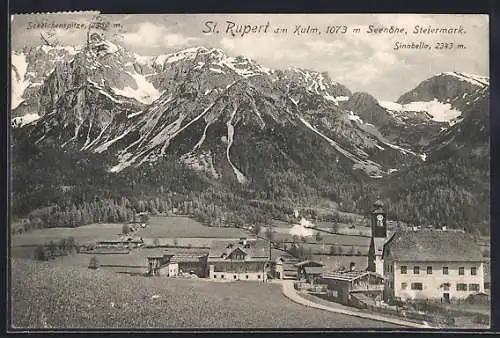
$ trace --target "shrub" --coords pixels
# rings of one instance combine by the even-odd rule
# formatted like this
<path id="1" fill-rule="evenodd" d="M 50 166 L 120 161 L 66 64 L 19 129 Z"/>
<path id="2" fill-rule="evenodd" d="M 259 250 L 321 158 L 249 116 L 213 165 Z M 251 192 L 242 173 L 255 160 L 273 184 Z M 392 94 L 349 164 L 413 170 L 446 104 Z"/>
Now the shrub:
<path id="1" fill-rule="evenodd" d="M 122 231 L 122 233 L 126 235 L 127 234 L 130 232 L 130 226 L 127 224 L 123 224 Z"/>
<path id="2" fill-rule="evenodd" d="M 158 238 L 154 238 L 153 243 L 154 246 L 157 247 L 160 245 L 160 242 Z"/>
<path id="3" fill-rule="evenodd" d="M 38 245 L 35 249 L 35 259 L 39 260 L 44 261 L 48 260 L 48 256 L 46 248 L 44 245 Z"/>
<path id="4" fill-rule="evenodd" d="M 99 267 L 99 262 L 97 258 L 98 257 L 92 256 L 90 259 L 88 268 L 93 269 L 98 269 Z"/>

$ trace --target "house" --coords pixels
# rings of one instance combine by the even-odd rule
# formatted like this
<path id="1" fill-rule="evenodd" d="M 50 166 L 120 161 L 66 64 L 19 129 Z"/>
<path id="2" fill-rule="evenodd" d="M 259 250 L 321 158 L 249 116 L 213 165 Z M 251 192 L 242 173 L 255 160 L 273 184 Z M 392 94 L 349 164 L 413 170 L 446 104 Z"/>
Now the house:
<path id="1" fill-rule="evenodd" d="M 472 236 L 462 231 L 442 230 L 398 230 L 385 245 L 383 252 L 385 285 L 384 294 L 384 300 L 399 299 L 403 300 L 412 299 L 440 299 L 444 301 L 467 298 L 469 295 L 484 292 L 484 260 L 480 248 L 475 242 Z"/>
<path id="2" fill-rule="evenodd" d="M 148 264 L 148 268 L 147 275 L 154 276 L 165 275 L 167 271 L 164 270 L 164 267 L 168 264 L 170 260 L 175 254 L 166 253 L 164 249 L 159 250 L 154 250 L 147 258 Z"/>
<path id="3" fill-rule="evenodd" d="M 374 298 L 378 296 L 381 299 L 384 287 L 383 277 L 374 272 L 366 271 L 347 270 L 345 271 L 338 271 L 330 273 L 323 273 L 318 280 L 318 283 L 327 286 L 327 294 L 329 298 L 339 303 L 347 305 L 352 305 L 358 300 L 358 294 L 360 294 Z"/>
<path id="4" fill-rule="evenodd" d="M 126 237 L 125 238 L 119 239 L 111 239 L 101 240 L 96 242 L 96 247 L 99 248 L 111 248 L 122 247 L 135 248 L 139 247 L 143 245 L 143 241 L 142 238 L 138 238 Z"/>
<path id="5" fill-rule="evenodd" d="M 269 242 L 259 239 L 243 239 L 232 241 L 227 240 L 223 241 L 214 241 L 210 249 L 208 257 L 209 273 L 210 279 L 250 280 L 254 280 L 263 281 L 267 280 L 266 267 L 269 261 Z"/>
<path id="6" fill-rule="evenodd" d="M 186 273 L 193 274 L 201 278 L 206 277 L 208 273 L 207 268 L 207 262 L 208 254 L 195 254 L 183 253 L 181 254 L 176 254 L 170 257 L 169 261 L 165 265 L 160 268 L 160 274 L 168 276 L 175 276 L 179 274 Z"/>
<path id="7" fill-rule="evenodd" d="M 306 279 L 305 280 L 310 283 L 313 283 L 315 278 L 319 277 L 323 271 L 324 264 L 323 263 L 307 260 L 294 264 L 297 269 L 297 279 L 300 280 Z"/>

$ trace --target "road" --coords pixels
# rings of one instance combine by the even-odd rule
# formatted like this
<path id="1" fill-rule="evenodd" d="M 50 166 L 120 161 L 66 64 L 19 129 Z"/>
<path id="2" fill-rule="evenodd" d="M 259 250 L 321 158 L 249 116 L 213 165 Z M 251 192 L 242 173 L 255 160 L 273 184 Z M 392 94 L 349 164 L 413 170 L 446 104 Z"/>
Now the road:
<path id="1" fill-rule="evenodd" d="M 380 315 L 362 312 L 356 309 L 333 303 L 331 306 L 326 306 L 313 302 L 302 297 L 298 294 L 294 287 L 294 280 L 282 280 L 282 291 L 285 296 L 291 300 L 302 305 L 314 308 L 325 310 L 331 312 L 373 320 L 383 322 L 399 325 L 404 327 L 426 329 L 432 328 L 430 326 L 406 321 L 401 319 L 385 317 Z"/>

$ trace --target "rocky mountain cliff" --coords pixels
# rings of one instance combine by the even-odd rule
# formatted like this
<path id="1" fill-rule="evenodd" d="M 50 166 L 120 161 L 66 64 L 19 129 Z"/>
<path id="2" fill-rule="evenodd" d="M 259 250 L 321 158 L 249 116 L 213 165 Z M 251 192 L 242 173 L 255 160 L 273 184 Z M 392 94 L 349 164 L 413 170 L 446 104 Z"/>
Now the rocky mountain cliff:
<path id="1" fill-rule="evenodd" d="M 12 115 L 17 137 L 40 147 L 54 147 L 63 151 L 101 154 L 108 174 L 130 172 L 161 164 L 165 160 L 175 160 L 216 184 L 238 185 L 265 195 L 271 181 L 293 173 L 302 180 L 294 190 L 299 195 L 323 185 L 326 190 L 322 197 L 337 199 L 352 198 L 357 201 L 365 183 L 423 164 L 437 152 L 445 153 L 450 144 L 467 143 L 467 134 L 478 128 L 485 134 L 488 130 L 484 116 L 488 116 L 487 97 L 489 88 L 487 79 L 457 73 L 441 74 L 423 82 L 396 102 L 380 102 L 368 93 L 354 93 L 325 74 L 306 69 L 292 68 L 281 70 L 269 69 L 243 56 L 229 56 L 220 49 L 192 48 L 165 55 L 150 57 L 140 56 L 95 34 L 80 50 L 45 46 L 21 52 L 14 52 L 12 69 L 13 85 Z M 478 143 L 485 139 L 478 134 Z M 287 178 L 286 185 L 293 181 Z"/>

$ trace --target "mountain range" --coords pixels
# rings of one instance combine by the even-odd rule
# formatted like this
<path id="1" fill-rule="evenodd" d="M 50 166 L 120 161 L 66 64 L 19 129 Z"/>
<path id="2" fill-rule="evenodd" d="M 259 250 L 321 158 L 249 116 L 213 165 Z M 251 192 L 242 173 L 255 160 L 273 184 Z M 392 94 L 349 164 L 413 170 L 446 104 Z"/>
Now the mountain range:
<path id="1" fill-rule="evenodd" d="M 199 47 L 152 57 L 140 56 L 94 33 L 82 48 L 39 46 L 12 52 L 12 108 L 13 144 L 28 144 L 42 151 L 49 148 L 65 153 L 77 153 L 81 156 L 101 156 L 104 174 L 119 177 L 161 167 L 165 161 L 174 161 L 212 187 L 224 189 L 246 200 L 274 200 L 285 197 L 292 203 L 326 199 L 343 205 L 350 211 L 360 212 L 374 195 L 380 193 L 395 204 L 416 178 L 405 178 L 408 174 L 444 161 L 455 163 L 473 153 L 481 163 L 489 159 L 489 78 L 456 72 L 441 73 L 425 80 L 393 102 L 380 101 L 368 93 L 352 92 L 325 73 L 299 68 L 269 69 L 244 56 L 230 56 L 220 49 Z M 463 182 L 454 187 L 463 190 L 472 208 L 489 194 Z M 437 212 L 431 211 L 425 214 L 401 216 L 431 222 Z M 392 182 L 400 182 L 400 191 L 394 191 Z M 449 214 L 445 221 L 462 223 L 463 218 L 451 220 Z M 467 221 L 480 222 L 485 218 L 476 218 L 466 217 Z M 38 167 L 47 165 L 42 155 Z M 483 166 L 475 175 L 484 175 Z M 14 164 L 22 167 L 24 159 Z"/>

